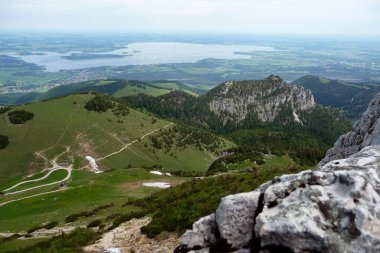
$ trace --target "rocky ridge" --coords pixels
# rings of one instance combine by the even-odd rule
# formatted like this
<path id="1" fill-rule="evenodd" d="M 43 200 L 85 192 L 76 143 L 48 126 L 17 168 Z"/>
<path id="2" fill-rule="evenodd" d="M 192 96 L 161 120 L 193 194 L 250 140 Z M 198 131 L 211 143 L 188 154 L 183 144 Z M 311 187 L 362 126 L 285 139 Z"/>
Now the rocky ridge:
<path id="1" fill-rule="evenodd" d="M 341 136 L 331 149 L 327 151 L 326 155 L 319 164 L 322 165 L 332 160 L 345 158 L 357 152 L 363 148 L 367 146 L 374 145 L 380 145 L 380 93 L 378 93 L 371 101 L 367 109 L 362 116 L 360 120 L 355 123 L 353 130 L 346 134 Z"/>
<path id="2" fill-rule="evenodd" d="M 243 121 L 248 115 L 253 114 L 259 119 L 264 122 L 273 122 L 282 110 L 291 109 L 295 121 L 300 122 L 299 115 L 300 112 L 315 107 L 314 98 L 310 90 L 296 86 L 290 86 L 286 83 L 277 75 L 271 75 L 263 80 L 245 81 L 228 81 L 211 90 L 210 95 L 210 101 L 208 101 L 208 106 L 211 111 L 227 120 L 239 122 Z"/>
<path id="3" fill-rule="evenodd" d="M 310 170 L 295 174 L 278 177 L 269 182 L 264 184 L 255 191 L 224 197 L 215 213 L 200 219 L 193 225 L 193 229 L 186 232 L 182 237 L 182 245 L 177 248 L 175 252 L 236 252 L 258 252 L 262 253 L 277 252 L 292 252 L 296 253 L 307 252 L 350 252 L 354 253 L 367 252 L 380 252 L 380 146 L 370 146 L 347 158 L 330 162 L 314 171 Z"/>

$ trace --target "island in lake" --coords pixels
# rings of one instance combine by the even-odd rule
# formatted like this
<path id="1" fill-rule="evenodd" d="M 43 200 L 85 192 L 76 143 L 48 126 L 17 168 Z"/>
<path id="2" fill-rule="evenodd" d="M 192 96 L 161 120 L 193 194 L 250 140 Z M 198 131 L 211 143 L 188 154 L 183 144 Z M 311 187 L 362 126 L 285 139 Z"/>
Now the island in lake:
<path id="1" fill-rule="evenodd" d="M 72 53 L 71 55 L 65 56 L 61 56 L 61 58 L 72 60 L 82 60 L 95 59 L 114 58 L 122 58 L 128 56 L 128 55 L 110 54 L 104 54 L 86 53 Z"/>

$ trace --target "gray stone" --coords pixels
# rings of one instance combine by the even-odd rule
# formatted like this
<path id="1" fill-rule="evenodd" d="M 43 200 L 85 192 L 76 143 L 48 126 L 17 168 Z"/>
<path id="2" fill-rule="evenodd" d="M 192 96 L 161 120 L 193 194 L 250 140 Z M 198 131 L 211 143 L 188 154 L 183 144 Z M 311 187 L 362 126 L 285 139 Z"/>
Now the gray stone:
<path id="1" fill-rule="evenodd" d="M 320 165 L 326 164 L 327 162 L 339 159 L 345 158 L 357 152 L 367 146 L 374 145 L 380 145 L 380 92 L 372 99 L 366 111 L 362 116 L 360 120 L 355 123 L 353 130 L 346 134 L 341 136 L 331 149 L 327 151 L 326 155 L 319 164 Z"/>
<path id="2" fill-rule="evenodd" d="M 213 97 L 209 104 L 209 109 L 217 115 L 223 117 L 226 123 L 229 120 L 238 122 L 242 121 L 249 115 L 254 115 L 264 122 L 272 122 L 284 108 L 290 106 L 293 111 L 294 121 L 302 123 L 299 117 L 301 112 L 315 107 L 314 98 L 310 90 L 300 87 L 287 85 L 279 76 L 272 75 L 263 80 L 240 82 L 242 81 L 229 81 L 214 89 Z"/>
<path id="3" fill-rule="evenodd" d="M 188 248 L 192 248 L 196 246 L 205 247 L 209 245 L 211 245 L 216 242 L 216 239 L 214 235 L 215 231 L 217 227 L 215 220 L 215 214 L 211 214 L 202 218 L 193 224 L 192 229 L 193 230 L 187 230 L 183 236 L 181 238 L 182 245 L 183 244 L 188 246 Z"/>
<path id="4" fill-rule="evenodd" d="M 253 233 L 261 240 L 260 252 L 266 252 L 267 247 L 287 248 L 296 253 L 306 252 L 357 253 L 380 252 L 380 146 L 369 146 L 348 158 L 332 161 L 314 171 L 306 171 L 291 175 L 285 175 L 277 178 L 270 183 L 266 183 L 256 191 L 228 196 L 222 199 L 216 213 L 216 222 L 219 229 L 221 238 L 225 239 L 236 250 L 245 246 L 251 241 Z M 262 211 L 255 216 L 258 206 L 263 206 Z M 212 238 L 213 235 L 202 234 L 201 238 Z M 202 229 L 203 233 L 212 231 L 212 229 Z M 186 236 L 192 235 L 188 231 Z M 212 247 L 208 243 L 205 247 Z"/>
<path id="5" fill-rule="evenodd" d="M 239 248 L 248 245 L 252 237 L 253 227 L 256 209 L 257 210 L 260 193 L 259 191 L 252 191 L 254 192 L 235 194 L 237 195 L 232 195 L 222 198 L 221 202 L 219 206 L 216 211 L 216 220 L 221 237 L 227 240 L 227 242 L 235 248 Z"/>

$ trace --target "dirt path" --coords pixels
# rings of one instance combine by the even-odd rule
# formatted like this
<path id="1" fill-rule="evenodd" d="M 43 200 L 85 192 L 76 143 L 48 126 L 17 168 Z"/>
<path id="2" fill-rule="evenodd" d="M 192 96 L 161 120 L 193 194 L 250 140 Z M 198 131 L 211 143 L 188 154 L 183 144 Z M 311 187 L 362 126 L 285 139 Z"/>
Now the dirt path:
<path id="1" fill-rule="evenodd" d="M 73 170 L 72 165 L 67 167 L 59 166 L 57 162 L 58 157 L 64 153 L 69 151 L 70 147 L 66 145 L 66 150 L 52 159 L 53 167 L 46 169 L 50 171 L 41 178 L 30 180 L 28 180 L 18 183 L 2 192 L 7 192 L 21 185 L 32 182 L 37 182 L 47 178 L 55 171 L 63 169 L 67 171 L 68 175 L 63 179 L 58 181 L 37 186 L 17 191 L 3 194 L 6 195 L 12 195 L 32 190 L 39 188 L 58 184 L 61 182 L 66 181 L 71 178 L 72 170 Z M 119 153 L 126 149 L 133 144 L 162 129 L 164 129 L 174 124 L 175 123 L 170 123 L 162 127 L 152 131 L 144 135 L 138 139 L 128 143 L 119 150 L 100 158 L 96 161 L 100 161 L 114 155 Z M 0 206 L 4 206 L 6 204 L 34 197 L 57 192 L 62 191 L 69 188 L 65 188 L 61 189 L 52 191 L 44 192 L 37 194 L 12 200 L 6 202 L 0 203 Z M 42 152 L 37 152 L 37 154 L 45 159 L 48 159 L 42 154 L 43 150 Z"/>
<path id="2" fill-rule="evenodd" d="M 53 166 L 52 167 L 47 169 L 49 171 L 47 174 L 40 178 L 31 180 L 28 180 L 18 183 L 11 187 L 2 191 L 5 192 L 4 196 L 5 195 L 11 195 L 20 193 L 39 188 L 43 187 L 57 184 L 61 182 L 66 181 L 71 177 L 72 170 L 72 166 L 71 165 L 67 167 L 60 166 L 57 164 L 57 160 L 60 156 L 69 151 L 70 147 L 69 146 L 65 146 L 66 150 L 63 152 L 54 157 L 52 161 Z M 21 185 L 33 182 L 37 182 L 46 179 L 54 172 L 59 170 L 66 170 L 67 172 L 67 176 L 63 179 L 54 182 L 41 185 L 9 193 L 6 193 L 7 192 Z M 42 153 L 43 151 L 39 152 L 37 152 L 37 154 L 47 160 L 48 160 Z"/>
<path id="3" fill-rule="evenodd" d="M 173 233 L 160 234 L 157 238 L 153 239 L 148 238 L 143 234 L 141 233 L 140 228 L 150 223 L 151 219 L 150 217 L 145 217 L 138 219 L 133 219 L 123 224 L 107 233 L 103 234 L 102 238 L 92 245 L 87 246 L 83 249 L 85 253 L 86 252 L 105 252 L 105 250 L 113 248 L 118 249 L 123 253 L 135 252 L 138 253 L 149 252 L 162 253 L 173 252 L 176 246 L 179 245 L 179 240 L 177 236 Z"/>
<path id="4" fill-rule="evenodd" d="M 41 193 L 25 197 L 21 198 L 8 201 L 1 203 L 0 202 L 0 207 L 10 203 L 26 199 L 47 194 L 56 192 L 63 191 L 68 188 L 62 188 L 62 189 L 46 192 Z"/>
<path id="5" fill-rule="evenodd" d="M 100 161 L 109 157 L 117 154 L 121 152 L 126 149 L 133 144 L 158 131 L 162 129 L 164 129 L 174 124 L 175 123 L 170 123 L 165 126 L 161 128 L 154 130 L 144 135 L 138 139 L 135 140 L 129 143 L 128 143 L 123 147 L 119 150 L 102 157 L 98 158 L 97 161 Z"/>
<path id="6" fill-rule="evenodd" d="M 64 167 L 52 170 L 47 173 L 44 177 L 37 180 L 30 181 L 28 182 L 34 182 L 42 180 L 46 178 L 52 173 L 59 170 L 66 170 L 68 174 L 67 175 L 65 178 L 54 182 L 36 186 L 21 190 L 4 194 L 5 196 L 8 195 L 12 195 L 28 191 L 36 189 L 47 186 L 53 185 L 57 185 L 61 182 L 67 181 L 71 176 L 72 172 L 72 167 L 70 166 L 68 167 Z M 27 183 L 28 181 L 25 181 L 21 183 Z M 16 187 L 12 187 L 12 189 L 14 188 Z M 10 190 L 8 189 L 7 189 L 8 191 Z"/>

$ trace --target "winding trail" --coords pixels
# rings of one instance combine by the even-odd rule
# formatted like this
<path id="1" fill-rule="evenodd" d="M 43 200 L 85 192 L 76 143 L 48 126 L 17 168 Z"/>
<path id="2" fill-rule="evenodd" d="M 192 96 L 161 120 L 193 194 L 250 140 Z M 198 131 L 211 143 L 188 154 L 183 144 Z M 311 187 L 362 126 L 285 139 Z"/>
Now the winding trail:
<path id="1" fill-rule="evenodd" d="M 109 157 L 117 154 L 121 152 L 126 149 L 133 144 L 158 131 L 162 129 L 164 129 L 174 124 L 175 123 L 169 123 L 163 127 L 152 131 L 144 135 L 138 139 L 135 140 L 129 143 L 128 143 L 123 147 L 119 150 L 102 157 L 101 157 L 95 160 L 100 161 Z"/>
<path id="2" fill-rule="evenodd" d="M 23 181 L 7 189 L 3 190 L 3 192 L 6 192 L 11 190 L 21 185 L 33 182 L 37 182 L 47 178 L 48 177 L 54 172 L 60 170 L 64 170 L 68 171 L 69 175 L 71 175 L 71 171 L 69 172 L 70 171 L 66 168 L 57 168 L 59 169 L 50 170 L 47 174 L 40 178 L 31 180 Z M 63 181 L 66 180 L 68 179 L 63 179 Z"/>
<path id="3" fill-rule="evenodd" d="M 49 172 L 41 178 L 30 180 L 28 180 L 18 183 L 7 189 L 3 190 L 4 196 L 8 195 L 12 195 L 16 194 L 21 193 L 35 189 L 52 185 L 56 185 L 61 182 L 68 181 L 71 177 L 73 168 L 72 165 L 66 167 L 57 165 L 57 160 L 59 156 L 60 156 L 64 153 L 69 151 L 70 147 L 66 145 L 66 151 L 58 155 L 52 160 L 53 166 L 47 169 Z M 67 176 L 63 179 L 58 181 L 41 185 L 36 186 L 29 188 L 13 192 L 5 193 L 19 186 L 27 183 L 36 182 L 40 181 L 47 178 L 54 172 L 58 170 L 62 170 L 62 169 L 68 172 Z M 100 161 L 109 157 L 117 154 L 121 152 L 126 149 L 133 144 L 162 129 L 164 129 L 174 124 L 175 123 L 170 123 L 162 127 L 152 131 L 133 141 L 124 145 L 120 150 L 111 153 L 96 160 Z M 45 192 L 40 193 L 29 196 L 24 197 L 17 199 L 11 200 L 1 203 L 0 202 L 0 207 L 10 203 L 39 196 L 57 192 L 63 191 L 70 188 L 61 189 Z M 48 159 L 40 153 L 41 152 L 37 152 L 37 155 L 41 156 L 46 159 Z"/>
<path id="4" fill-rule="evenodd" d="M 31 180 L 22 182 L 23 183 L 34 182 L 42 180 L 46 178 L 52 173 L 59 170 L 66 170 L 68 174 L 67 175 L 64 179 L 60 180 L 54 182 L 36 186 L 29 188 L 13 192 L 3 194 L 6 196 L 7 195 L 12 195 L 28 191 L 52 185 L 56 185 L 60 183 L 61 182 L 67 181 L 71 176 L 72 172 L 72 166 L 68 167 L 63 167 L 49 171 L 44 177 L 35 180 Z M 14 188 L 18 186 L 18 185 L 15 186 L 10 188 L 5 191 L 8 191 Z"/>
<path id="5" fill-rule="evenodd" d="M 24 197 L 17 199 L 11 200 L 1 203 L 0 202 L 0 207 L 6 205 L 6 204 L 22 200 L 32 198 L 38 196 L 44 195 L 57 192 L 64 191 L 68 189 L 69 189 L 68 186 L 67 188 L 63 188 L 56 190 L 45 192 L 40 193 L 29 196 Z M 83 186 L 78 186 L 76 187 L 71 187 L 69 188 L 71 189 L 81 187 Z"/>
<path id="6" fill-rule="evenodd" d="M 38 196 L 47 194 L 61 191 L 66 190 L 64 189 L 59 189 L 57 190 L 46 192 L 41 193 L 29 196 L 24 197 L 17 199 L 12 200 L 1 203 L 0 202 L 0 207 L 10 203 L 26 199 L 31 198 Z"/>

